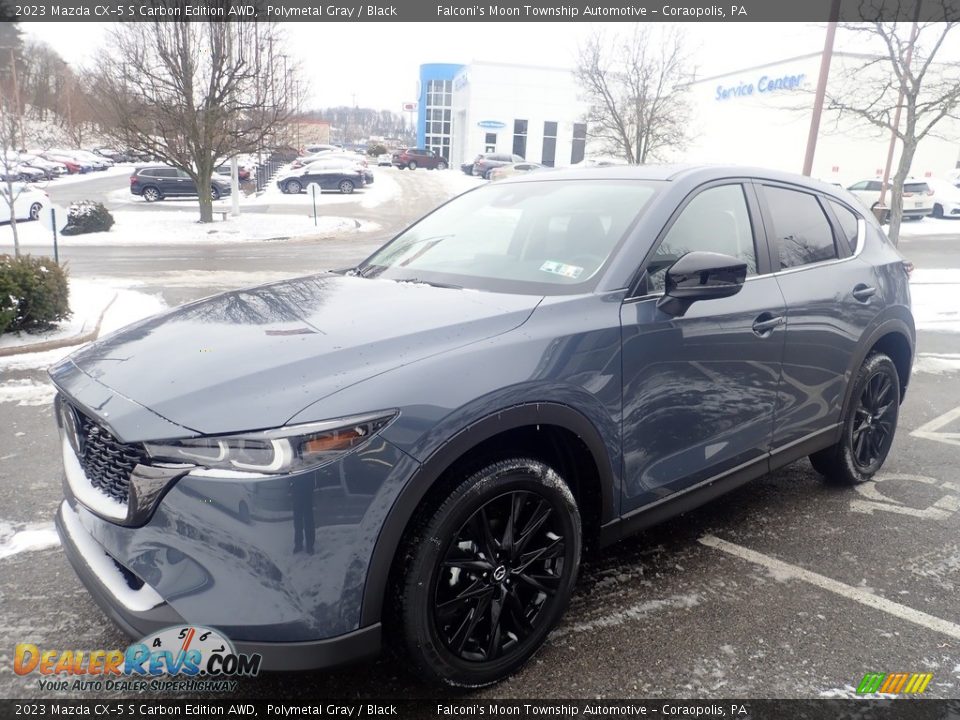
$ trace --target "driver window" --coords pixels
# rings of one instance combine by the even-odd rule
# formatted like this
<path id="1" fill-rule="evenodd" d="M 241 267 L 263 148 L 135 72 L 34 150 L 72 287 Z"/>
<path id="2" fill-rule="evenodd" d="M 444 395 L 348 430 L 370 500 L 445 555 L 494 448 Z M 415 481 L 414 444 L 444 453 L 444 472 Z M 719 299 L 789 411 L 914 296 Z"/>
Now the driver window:
<path id="1" fill-rule="evenodd" d="M 686 206 L 666 235 L 647 266 L 648 282 L 647 293 L 658 293 L 663 291 L 666 270 L 679 258 L 692 251 L 706 251 L 729 255 L 746 263 L 748 276 L 757 273 L 755 245 L 744 190 L 740 184 L 714 187 L 703 191 Z"/>

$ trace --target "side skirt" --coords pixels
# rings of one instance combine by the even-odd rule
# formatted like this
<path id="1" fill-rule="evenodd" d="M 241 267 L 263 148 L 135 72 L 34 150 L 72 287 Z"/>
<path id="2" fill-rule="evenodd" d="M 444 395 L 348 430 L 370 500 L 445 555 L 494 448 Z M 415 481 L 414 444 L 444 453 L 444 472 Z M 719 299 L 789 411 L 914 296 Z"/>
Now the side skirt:
<path id="1" fill-rule="evenodd" d="M 635 510 L 619 519 L 606 524 L 601 528 L 600 545 L 607 546 L 678 515 L 692 510 L 757 478 L 782 467 L 837 442 L 842 426 L 838 423 L 822 429 L 749 462 L 726 471 L 677 493 Z"/>

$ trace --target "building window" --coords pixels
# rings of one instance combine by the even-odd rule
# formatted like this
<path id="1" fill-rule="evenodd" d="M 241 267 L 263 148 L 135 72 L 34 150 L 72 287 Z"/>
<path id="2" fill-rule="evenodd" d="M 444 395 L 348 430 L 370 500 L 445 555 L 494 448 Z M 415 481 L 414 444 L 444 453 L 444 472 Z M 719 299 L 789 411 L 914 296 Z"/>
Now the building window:
<path id="1" fill-rule="evenodd" d="M 485 133 L 485 141 L 484 143 L 485 147 L 484 153 L 491 153 L 496 152 L 497 137 L 497 133 Z"/>
<path id="2" fill-rule="evenodd" d="M 544 132 L 542 156 L 542 164 L 548 167 L 552 167 L 555 165 L 556 145 L 556 140 L 558 123 L 554 121 L 546 121 L 544 124 Z"/>
<path id="3" fill-rule="evenodd" d="M 452 129 L 451 122 L 452 90 L 452 80 L 429 80 L 427 86 L 426 104 L 425 113 L 424 143 L 427 148 L 435 151 L 449 161 Z"/>
<path id="4" fill-rule="evenodd" d="M 514 123 L 513 154 L 525 158 L 526 154 L 527 139 L 528 121 L 515 119 Z"/>
<path id="5" fill-rule="evenodd" d="M 585 155 L 585 146 L 587 125 L 584 123 L 574 123 L 573 128 L 573 138 L 571 154 L 571 164 L 576 164 L 582 161 Z"/>

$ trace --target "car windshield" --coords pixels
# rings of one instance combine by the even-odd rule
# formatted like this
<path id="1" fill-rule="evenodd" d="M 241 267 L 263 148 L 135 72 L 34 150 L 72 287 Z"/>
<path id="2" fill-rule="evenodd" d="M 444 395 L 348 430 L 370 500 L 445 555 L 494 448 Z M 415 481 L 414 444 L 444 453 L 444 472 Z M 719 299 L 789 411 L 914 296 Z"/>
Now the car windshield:
<path id="1" fill-rule="evenodd" d="M 589 291 L 597 284 L 599 274 L 632 225 L 662 183 L 631 180 L 549 180 L 484 186 L 454 199 L 405 231 L 363 263 L 357 270 L 362 276 L 495 291 L 554 295 Z"/>

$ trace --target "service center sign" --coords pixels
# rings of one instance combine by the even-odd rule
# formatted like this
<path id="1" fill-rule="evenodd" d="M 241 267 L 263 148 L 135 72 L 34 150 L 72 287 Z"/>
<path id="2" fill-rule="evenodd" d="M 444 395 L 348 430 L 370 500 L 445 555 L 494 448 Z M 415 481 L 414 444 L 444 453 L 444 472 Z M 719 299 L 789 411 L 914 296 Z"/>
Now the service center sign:
<path id="1" fill-rule="evenodd" d="M 801 73 L 797 74 L 773 75 L 763 75 L 754 83 L 739 82 L 733 85 L 717 85 L 715 100 L 722 101 L 748 96 L 752 96 L 755 92 L 759 94 L 765 94 L 787 90 L 794 90 L 802 87 L 806 74 Z"/>

